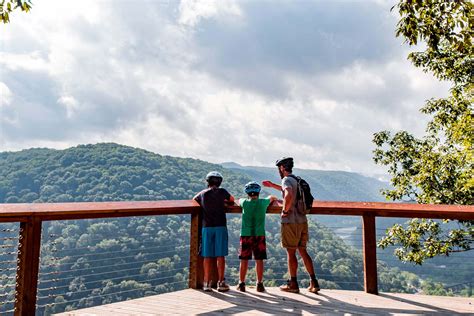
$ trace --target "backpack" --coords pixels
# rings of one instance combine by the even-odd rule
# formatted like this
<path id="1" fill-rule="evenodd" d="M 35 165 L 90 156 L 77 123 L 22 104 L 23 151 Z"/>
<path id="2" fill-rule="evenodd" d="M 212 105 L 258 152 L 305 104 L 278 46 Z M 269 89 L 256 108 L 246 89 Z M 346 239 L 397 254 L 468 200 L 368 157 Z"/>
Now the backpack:
<path id="1" fill-rule="evenodd" d="M 314 198 L 311 193 L 311 190 L 309 185 L 305 180 L 298 176 L 292 175 L 288 175 L 293 178 L 297 181 L 298 186 L 297 187 L 297 206 L 298 210 L 303 210 L 303 212 L 301 213 L 308 214 L 310 213 L 313 204 Z"/>

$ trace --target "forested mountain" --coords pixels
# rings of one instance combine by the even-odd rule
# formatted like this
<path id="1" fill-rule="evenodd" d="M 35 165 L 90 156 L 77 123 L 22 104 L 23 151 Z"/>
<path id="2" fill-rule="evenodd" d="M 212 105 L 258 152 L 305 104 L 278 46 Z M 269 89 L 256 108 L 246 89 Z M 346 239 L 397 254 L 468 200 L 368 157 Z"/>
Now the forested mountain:
<path id="1" fill-rule="evenodd" d="M 39 315 L 107 303 L 180 289 L 187 287 L 187 277 L 189 261 L 189 216 L 158 216 L 70 221 L 44 222 L 38 299 Z M 230 169 L 198 160 L 162 156 L 148 151 L 115 144 L 83 145 L 64 150 L 36 149 L 0 153 L 0 203 L 39 202 L 150 200 L 171 199 L 188 199 L 205 187 L 204 177 L 209 170 L 218 170 L 224 174 L 223 186 L 236 196 L 242 196 L 242 186 L 253 178 L 259 179 L 256 175 L 236 169 Z M 318 276 L 324 288 L 363 289 L 362 257 L 360 251 L 346 243 L 318 221 L 310 220 L 311 241 L 308 248 L 314 259 Z M 277 216 L 269 215 L 267 219 L 267 234 L 269 258 L 266 262 L 265 278 L 267 285 L 278 285 L 285 279 L 286 256 L 279 244 L 279 221 Z M 420 279 L 414 274 L 388 267 L 385 263 L 379 262 L 380 289 L 384 291 L 415 292 L 420 289 Z M 238 263 L 237 253 L 240 224 L 240 215 L 228 215 L 230 243 L 227 274 L 228 281 L 232 284 L 237 283 Z M 0 262 L 6 264 L 0 267 L 0 289 L 13 288 L 14 281 L 15 253 L 0 252 Z M 0 241 L 10 241 L 18 229 L 16 224 L 2 224 L 0 228 Z M 331 180 L 332 187 L 352 183 L 348 174 Z M 13 299 L 13 291 L 0 292 L 0 301 L 9 302 Z M 0 304 L 0 311 L 11 309 L 12 303 Z M 300 274 L 303 287 L 307 282 L 302 269 Z"/>
<path id="2" fill-rule="evenodd" d="M 144 150 L 110 143 L 94 145 L 83 145 L 65 150 L 39 149 L 30 149 L 17 152 L 0 152 L 0 203 L 35 202 L 50 201 L 54 202 L 77 201 L 152 200 L 189 198 L 204 185 L 204 178 L 208 170 L 218 170 L 224 174 L 226 186 L 235 194 L 241 194 L 241 185 L 250 179 L 260 181 L 266 179 L 278 181 L 278 174 L 275 168 L 255 167 L 244 167 L 234 164 L 215 165 L 200 160 L 163 156 Z M 295 169 L 295 173 L 305 178 L 311 185 L 317 199 L 325 200 L 384 201 L 379 191 L 386 184 L 375 179 L 348 172 Z"/>
<path id="3" fill-rule="evenodd" d="M 189 199 L 198 191 L 202 189 L 205 183 L 204 179 L 206 174 L 210 170 L 217 170 L 223 173 L 226 185 L 234 193 L 240 192 L 240 188 L 249 178 L 242 174 L 199 160 L 162 156 L 145 150 L 109 143 L 93 145 L 82 145 L 64 150 L 40 149 L 30 149 L 17 152 L 6 152 L 0 153 L 0 203 L 35 202 L 98 201 L 145 200 L 181 199 Z"/>

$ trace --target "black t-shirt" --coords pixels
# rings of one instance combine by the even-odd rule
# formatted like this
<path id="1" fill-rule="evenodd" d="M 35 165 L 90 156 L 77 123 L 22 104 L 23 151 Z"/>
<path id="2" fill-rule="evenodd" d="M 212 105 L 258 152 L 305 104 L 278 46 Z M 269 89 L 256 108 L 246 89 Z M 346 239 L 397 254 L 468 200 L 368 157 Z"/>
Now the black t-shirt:
<path id="1" fill-rule="evenodd" d="M 222 188 L 209 188 L 202 191 L 196 195 L 194 199 L 200 204 L 203 210 L 203 227 L 213 227 L 226 226 L 226 217 L 224 200 L 229 200 L 231 195 L 228 191 Z"/>

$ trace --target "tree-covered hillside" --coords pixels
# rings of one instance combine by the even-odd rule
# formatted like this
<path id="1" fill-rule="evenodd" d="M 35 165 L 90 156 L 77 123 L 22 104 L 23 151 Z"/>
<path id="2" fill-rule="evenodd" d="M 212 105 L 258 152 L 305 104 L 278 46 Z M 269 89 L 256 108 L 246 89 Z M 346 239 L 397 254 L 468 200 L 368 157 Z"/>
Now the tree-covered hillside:
<path id="1" fill-rule="evenodd" d="M 189 216 L 128 217 L 126 218 L 44 222 L 38 300 L 38 315 L 97 305 L 186 288 L 189 262 Z M 242 196 L 242 186 L 252 178 L 247 174 L 198 160 L 163 156 L 143 150 L 115 144 L 97 144 L 80 146 L 63 150 L 37 149 L 0 153 L 0 202 L 119 201 L 124 200 L 188 199 L 205 186 L 204 177 L 209 170 L 218 170 L 223 173 L 225 179 L 223 185 L 237 197 Z M 317 273 L 323 288 L 363 289 L 362 258 L 360 253 L 312 218 L 310 225 L 311 238 L 308 248 L 314 259 Z M 267 234 L 269 257 L 266 263 L 265 277 L 267 285 L 279 285 L 286 276 L 286 254 L 279 244 L 280 234 L 278 216 L 268 215 L 267 220 Z M 419 289 L 420 281 L 416 275 L 380 263 L 379 271 L 381 291 L 414 292 Z M 240 215 L 228 215 L 230 245 L 226 277 L 231 284 L 237 283 L 238 263 L 237 251 L 240 225 Z M 5 263 L 0 269 L 0 289 L 14 288 L 15 253 L 0 252 L 0 262 Z M 17 231 L 15 224 L 5 224 L 0 227 L 0 241 L 10 241 Z M 0 292 L 1 300 L 5 302 L 13 300 L 14 291 Z M 302 269 L 300 275 L 303 287 L 308 281 Z M 0 311 L 12 308 L 12 302 L 0 306 Z"/>
<path id="2" fill-rule="evenodd" d="M 240 193 L 240 188 L 249 180 L 247 176 L 204 161 L 164 156 L 140 149 L 109 143 L 93 145 L 82 145 L 64 150 L 40 149 L 30 149 L 17 152 L 0 152 L 0 203 L 90 201 L 156 200 L 171 199 L 188 199 L 205 186 L 205 176 L 208 171 L 217 170 L 224 174 L 224 184 L 234 194 Z"/>

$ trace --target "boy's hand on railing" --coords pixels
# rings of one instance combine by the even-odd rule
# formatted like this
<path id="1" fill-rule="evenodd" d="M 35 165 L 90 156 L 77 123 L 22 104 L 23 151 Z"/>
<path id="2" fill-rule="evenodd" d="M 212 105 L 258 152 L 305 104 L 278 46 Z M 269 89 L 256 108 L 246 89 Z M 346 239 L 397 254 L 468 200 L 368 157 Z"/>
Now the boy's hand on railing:
<path id="1" fill-rule="evenodd" d="M 270 201 L 270 205 L 273 206 L 278 206 L 278 198 L 276 196 L 270 195 L 269 194 L 268 198 Z"/>
<path id="2" fill-rule="evenodd" d="M 227 207 L 231 207 L 237 205 L 237 202 L 236 201 L 232 199 L 233 200 L 224 200 L 224 205 Z"/>

